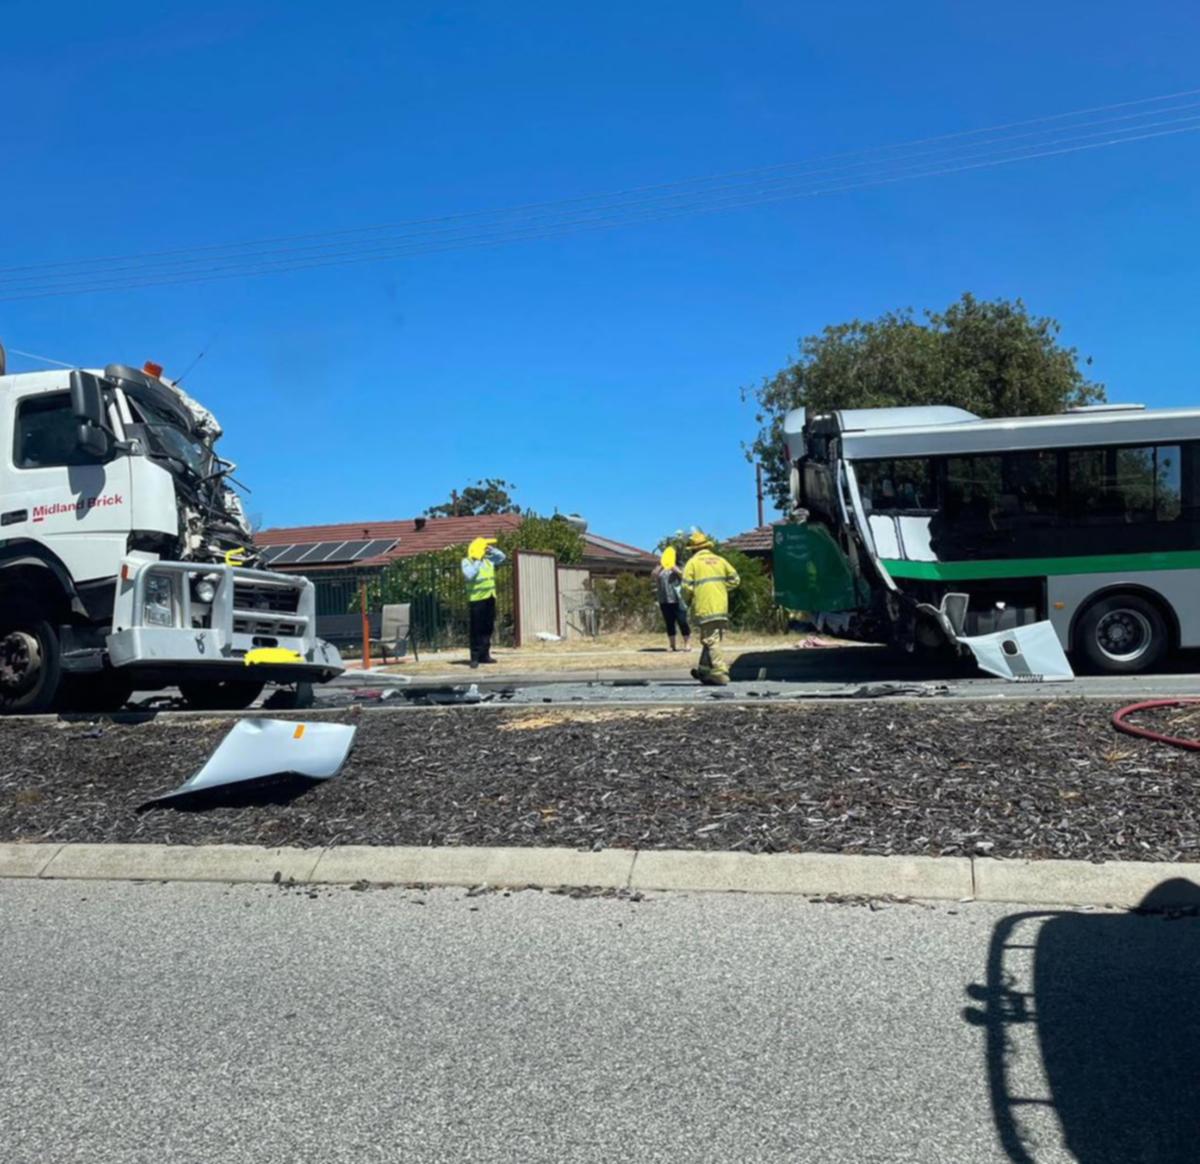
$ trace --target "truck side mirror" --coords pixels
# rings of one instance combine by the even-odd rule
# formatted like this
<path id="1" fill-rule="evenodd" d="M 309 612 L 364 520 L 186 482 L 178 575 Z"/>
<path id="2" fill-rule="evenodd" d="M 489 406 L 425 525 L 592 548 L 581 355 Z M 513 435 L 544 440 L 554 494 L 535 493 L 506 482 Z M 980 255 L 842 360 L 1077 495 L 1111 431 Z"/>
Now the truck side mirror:
<path id="1" fill-rule="evenodd" d="M 72 412 L 78 422 L 78 446 L 90 455 L 100 459 L 107 457 L 112 445 L 112 435 L 109 431 L 101 379 L 90 373 L 76 370 L 70 373 L 70 392 Z"/>
<path id="2" fill-rule="evenodd" d="M 107 428 L 107 418 L 101 382 L 95 375 L 77 370 L 70 373 L 70 391 L 73 415 L 82 423 L 101 429 Z"/>
<path id="3" fill-rule="evenodd" d="M 77 434 L 79 447 L 85 452 L 98 460 L 103 460 L 107 458 L 111 449 L 112 442 L 109 433 L 104 429 L 95 427 L 89 424 L 81 423 L 78 427 Z"/>

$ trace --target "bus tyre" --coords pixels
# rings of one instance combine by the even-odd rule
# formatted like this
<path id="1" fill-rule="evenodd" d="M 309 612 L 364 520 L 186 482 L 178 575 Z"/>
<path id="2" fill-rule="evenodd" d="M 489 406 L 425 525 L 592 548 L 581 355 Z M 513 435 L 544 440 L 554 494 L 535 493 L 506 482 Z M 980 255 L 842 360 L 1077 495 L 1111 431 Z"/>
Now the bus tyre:
<path id="1" fill-rule="evenodd" d="M 15 714 L 33 714 L 51 711 L 58 693 L 61 676 L 61 652 L 58 636 L 53 626 L 37 611 L 22 611 L 17 607 L 0 615 L 0 713 Z"/>
<path id="2" fill-rule="evenodd" d="M 1168 626 L 1162 612 L 1155 604 L 1137 595 L 1117 594 L 1101 599 L 1088 608 L 1081 620 L 1077 632 L 1077 644 L 1090 669 L 1123 674 L 1144 672 L 1156 666 L 1166 654 L 1169 646 Z"/>
<path id="3" fill-rule="evenodd" d="M 245 710 L 260 696 L 265 686 L 264 682 L 222 680 L 181 682 L 179 688 L 184 699 L 191 709 L 208 711 L 223 710 Z"/>

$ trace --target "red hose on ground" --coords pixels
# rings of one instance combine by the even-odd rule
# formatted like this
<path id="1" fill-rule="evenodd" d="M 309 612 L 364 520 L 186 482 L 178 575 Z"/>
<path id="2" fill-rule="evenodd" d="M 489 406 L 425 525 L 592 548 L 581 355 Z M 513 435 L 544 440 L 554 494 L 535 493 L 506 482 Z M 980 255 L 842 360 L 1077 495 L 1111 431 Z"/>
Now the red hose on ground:
<path id="1" fill-rule="evenodd" d="M 1172 736 L 1126 722 L 1125 717 L 1136 712 L 1153 709 L 1178 707 L 1192 705 L 1200 705 L 1200 699 L 1187 699 L 1160 699 L 1141 702 L 1126 706 L 1115 712 L 1112 718 L 1113 726 L 1118 730 L 1131 735 L 1195 751 L 1200 751 L 1200 739 L 1192 739 Z"/>

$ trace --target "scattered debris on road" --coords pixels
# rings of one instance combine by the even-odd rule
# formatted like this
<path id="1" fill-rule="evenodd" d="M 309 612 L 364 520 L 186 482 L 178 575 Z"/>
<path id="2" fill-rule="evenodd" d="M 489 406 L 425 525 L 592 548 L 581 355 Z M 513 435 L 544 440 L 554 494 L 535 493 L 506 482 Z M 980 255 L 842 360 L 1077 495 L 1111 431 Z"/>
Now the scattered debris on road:
<path id="1" fill-rule="evenodd" d="M 256 718 L 241 720 L 234 725 L 201 769 L 172 791 L 148 799 L 139 808 L 165 805 L 231 785 L 260 785 L 280 778 L 299 777 L 313 781 L 324 781 L 334 777 L 343 769 L 358 728 L 334 723 L 308 723 Z"/>

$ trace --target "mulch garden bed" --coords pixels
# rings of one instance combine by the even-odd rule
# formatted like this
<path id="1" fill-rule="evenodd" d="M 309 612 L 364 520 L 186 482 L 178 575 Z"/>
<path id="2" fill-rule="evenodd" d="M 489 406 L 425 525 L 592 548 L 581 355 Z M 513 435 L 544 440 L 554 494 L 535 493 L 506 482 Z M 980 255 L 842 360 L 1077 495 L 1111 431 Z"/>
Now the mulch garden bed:
<path id="1" fill-rule="evenodd" d="M 620 710 L 452 709 L 341 716 L 360 725 L 354 750 L 342 774 L 333 781 L 254 794 L 225 793 L 179 807 L 137 810 L 150 797 L 174 788 L 199 768 L 234 720 L 161 719 L 138 725 L 0 721 L 0 841 L 227 843 L 282 845 L 379 844 L 622 847 L 1143 860 L 1200 860 L 1200 755 L 1118 734 L 1108 723 L 1113 707 L 1089 701 L 1051 703 L 883 703 L 781 707 Z M 1170 715 L 1156 718 L 1154 727 L 1171 729 Z"/>

